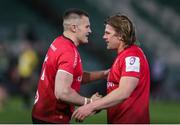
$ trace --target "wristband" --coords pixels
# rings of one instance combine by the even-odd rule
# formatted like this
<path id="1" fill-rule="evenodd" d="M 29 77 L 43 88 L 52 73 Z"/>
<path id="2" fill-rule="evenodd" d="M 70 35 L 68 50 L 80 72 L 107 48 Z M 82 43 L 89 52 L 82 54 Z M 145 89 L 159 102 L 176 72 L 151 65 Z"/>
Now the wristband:
<path id="1" fill-rule="evenodd" d="M 88 102 L 88 100 L 85 96 L 84 100 L 84 104 L 85 106 Z"/>
<path id="2" fill-rule="evenodd" d="M 90 99 L 90 103 L 94 102 L 92 101 L 94 100 Z"/>

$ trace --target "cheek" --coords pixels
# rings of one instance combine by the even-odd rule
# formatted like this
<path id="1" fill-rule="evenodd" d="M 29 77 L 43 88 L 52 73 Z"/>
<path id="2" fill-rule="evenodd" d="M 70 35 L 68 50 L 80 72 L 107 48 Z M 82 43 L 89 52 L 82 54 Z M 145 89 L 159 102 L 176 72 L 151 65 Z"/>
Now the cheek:
<path id="1" fill-rule="evenodd" d="M 82 28 L 81 32 L 81 36 L 84 36 L 86 34 L 86 30 L 83 30 Z"/>
<path id="2" fill-rule="evenodd" d="M 114 38 L 113 40 L 112 38 L 112 42 L 113 46 L 118 46 L 119 44 L 118 40 Z"/>

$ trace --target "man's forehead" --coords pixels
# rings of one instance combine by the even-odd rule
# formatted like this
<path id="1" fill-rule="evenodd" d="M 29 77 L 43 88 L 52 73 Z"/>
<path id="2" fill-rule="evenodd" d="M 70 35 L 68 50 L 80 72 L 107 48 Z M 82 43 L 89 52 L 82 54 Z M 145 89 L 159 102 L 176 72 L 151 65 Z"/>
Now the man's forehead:
<path id="1" fill-rule="evenodd" d="M 88 17 L 84 16 L 80 19 L 81 23 L 86 23 L 84 24 L 90 25 L 90 22 Z"/>
<path id="2" fill-rule="evenodd" d="M 107 24 L 106 23 L 105 30 L 105 31 L 112 32 L 113 31 L 114 32 L 115 31 L 113 27 L 111 25 Z"/>
<path id="3" fill-rule="evenodd" d="M 89 22 L 89 18 L 85 16 L 83 16 L 82 15 L 81 20 Z"/>

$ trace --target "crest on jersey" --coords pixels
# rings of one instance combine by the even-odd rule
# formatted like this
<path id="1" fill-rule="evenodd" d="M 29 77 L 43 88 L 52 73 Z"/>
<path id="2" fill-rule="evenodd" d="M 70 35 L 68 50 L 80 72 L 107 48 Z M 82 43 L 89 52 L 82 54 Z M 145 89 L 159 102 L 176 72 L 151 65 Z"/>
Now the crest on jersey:
<path id="1" fill-rule="evenodd" d="M 139 57 L 134 56 L 130 56 L 125 58 L 126 68 L 126 72 L 134 71 L 135 72 L 139 72 L 140 70 L 140 61 Z"/>

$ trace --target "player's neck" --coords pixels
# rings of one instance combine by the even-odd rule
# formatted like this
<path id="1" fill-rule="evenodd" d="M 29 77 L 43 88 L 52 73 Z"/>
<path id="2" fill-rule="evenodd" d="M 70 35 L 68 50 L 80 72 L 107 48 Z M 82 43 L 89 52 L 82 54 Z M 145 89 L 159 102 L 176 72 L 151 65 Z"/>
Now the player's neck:
<path id="1" fill-rule="evenodd" d="M 63 34 L 64 36 L 71 40 L 72 40 L 72 41 L 77 47 L 79 44 L 74 34 L 71 33 L 67 31 L 64 31 Z"/>
<path id="2" fill-rule="evenodd" d="M 122 42 L 121 42 L 117 50 L 117 53 L 119 53 L 124 50 L 127 46 L 128 45 L 126 45 Z"/>

